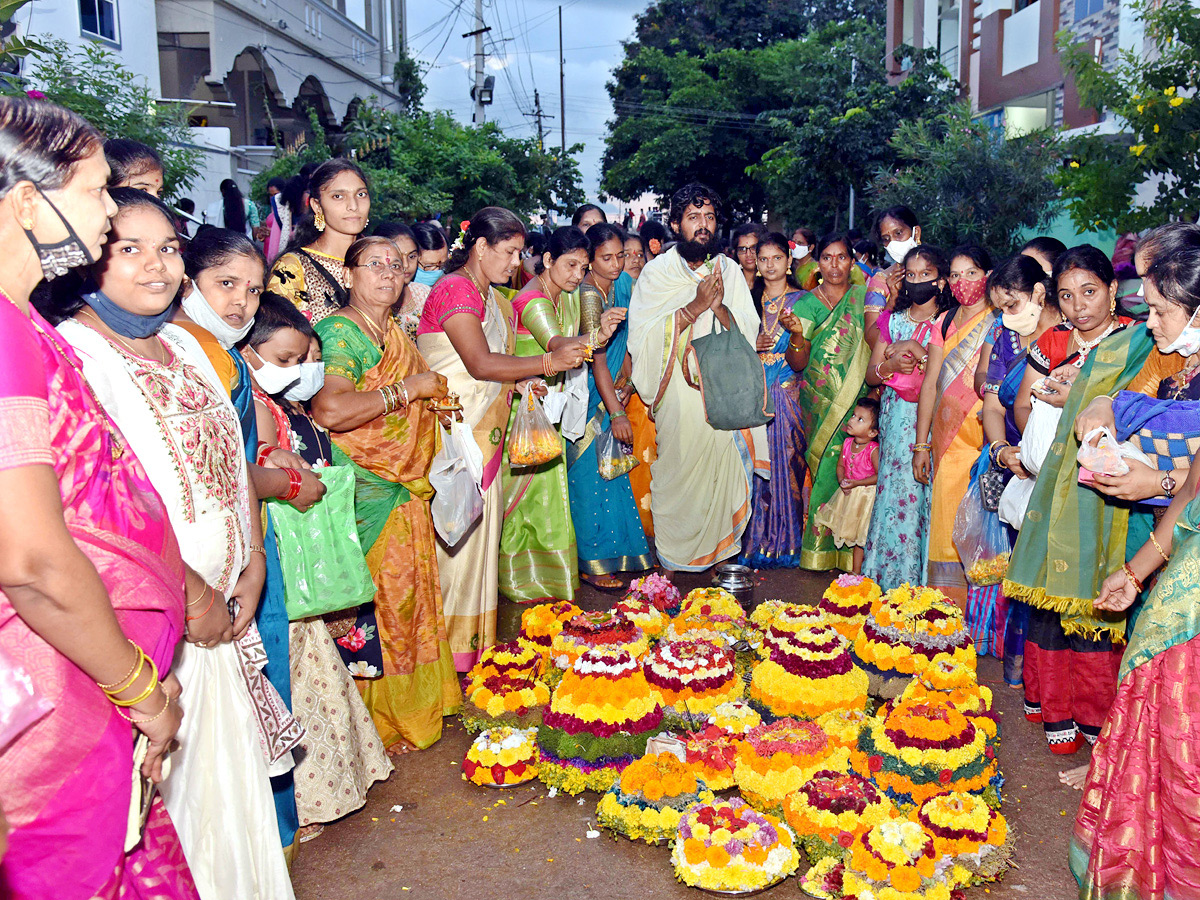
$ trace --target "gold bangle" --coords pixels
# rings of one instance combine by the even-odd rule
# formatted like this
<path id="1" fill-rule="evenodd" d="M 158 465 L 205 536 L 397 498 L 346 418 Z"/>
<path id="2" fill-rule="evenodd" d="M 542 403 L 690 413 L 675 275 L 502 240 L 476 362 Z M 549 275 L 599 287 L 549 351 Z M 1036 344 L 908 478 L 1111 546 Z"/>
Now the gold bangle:
<path id="1" fill-rule="evenodd" d="M 1152 531 L 1149 536 L 1150 541 L 1162 558 L 1164 562 L 1169 562 L 1170 558 L 1160 545 Z"/>
<path id="2" fill-rule="evenodd" d="M 154 661 L 143 652 L 143 658 L 150 664 L 151 677 L 149 685 L 143 692 L 133 699 L 125 700 L 117 699 L 112 692 L 106 692 L 111 702 L 118 707 L 129 707 L 141 702 L 148 698 L 159 685 L 158 671 Z"/>
<path id="3" fill-rule="evenodd" d="M 145 656 L 140 647 L 131 639 L 127 639 L 129 644 L 135 649 L 135 661 L 126 676 L 118 681 L 111 684 L 96 683 L 105 693 L 119 693 L 131 686 L 140 673 Z"/>
<path id="4" fill-rule="evenodd" d="M 248 549 L 250 553 L 257 553 L 261 554 L 265 557 L 266 556 L 265 547 L 261 545 L 250 545 Z"/>
<path id="5" fill-rule="evenodd" d="M 164 692 L 166 699 L 163 708 L 153 716 L 147 718 L 139 719 L 127 715 L 118 708 L 117 711 L 120 716 L 126 720 L 136 725 L 151 722 L 161 717 L 167 710 L 171 702 L 171 697 Z"/>

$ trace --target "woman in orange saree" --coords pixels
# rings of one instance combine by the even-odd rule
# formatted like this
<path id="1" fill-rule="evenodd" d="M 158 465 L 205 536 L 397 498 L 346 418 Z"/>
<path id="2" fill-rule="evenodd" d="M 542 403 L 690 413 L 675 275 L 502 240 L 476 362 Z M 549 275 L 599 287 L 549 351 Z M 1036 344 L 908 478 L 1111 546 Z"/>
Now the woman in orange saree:
<path id="1" fill-rule="evenodd" d="M 423 749 L 440 739 L 443 716 L 455 714 L 462 699 L 446 634 L 430 505 L 433 492 L 427 477 L 436 450 L 438 417 L 422 400 L 446 397 L 446 380 L 429 368 L 389 312 L 399 294 L 401 262 L 394 243 L 378 237 L 358 239 L 346 253 L 349 301 L 341 313 L 324 318 L 314 326 L 323 343 L 325 386 L 312 401 L 315 420 L 332 433 L 334 463 L 353 467 L 356 474 L 355 506 L 360 541 L 378 591 L 372 604 L 376 634 L 366 635 L 361 611 L 350 628 L 361 629 L 363 642 L 378 643 L 381 667 L 362 660 L 350 666 L 386 747 L 402 744 Z"/>

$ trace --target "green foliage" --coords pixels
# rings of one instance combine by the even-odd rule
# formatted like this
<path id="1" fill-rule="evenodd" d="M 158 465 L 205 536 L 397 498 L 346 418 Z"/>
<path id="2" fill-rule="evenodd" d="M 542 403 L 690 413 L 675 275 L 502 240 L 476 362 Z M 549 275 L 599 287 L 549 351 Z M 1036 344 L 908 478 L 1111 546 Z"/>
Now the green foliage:
<path id="1" fill-rule="evenodd" d="M 106 136 L 129 138 L 147 144 L 158 152 L 164 163 L 164 196 L 169 198 L 180 194 L 198 174 L 201 150 L 193 144 L 187 118 L 187 110 L 177 105 L 156 104 L 154 93 L 102 45 L 94 42 L 73 50 L 63 41 L 49 41 L 43 50 L 31 51 L 32 70 L 29 74 L 5 83 L 2 90 L 9 94 L 21 94 L 30 89 L 39 90 L 50 100 L 78 113 L 94 125 Z"/>
<path id="2" fill-rule="evenodd" d="M 277 148 L 278 155 L 271 165 L 256 175 L 251 182 L 250 197 L 261 205 L 267 205 L 267 183 L 274 177 L 290 178 L 298 174 L 301 168 L 308 163 L 319 164 L 334 155 L 327 142 L 327 137 L 316 110 L 310 107 L 307 112 L 312 138 L 305 136 L 303 140 L 289 146 Z"/>
<path id="3" fill-rule="evenodd" d="M 1158 48 L 1158 53 L 1124 52 L 1115 68 L 1106 72 L 1092 56 L 1089 45 L 1073 45 L 1068 34 L 1058 40 L 1065 68 L 1073 74 L 1083 104 L 1111 114 L 1126 125 L 1127 135 L 1079 135 L 1063 141 L 1062 154 L 1073 161 L 1056 174 L 1066 208 L 1079 229 L 1110 227 L 1123 231 L 1139 230 L 1173 220 L 1194 218 L 1200 209 L 1200 78 L 1200 11 L 1187 0 L 1139 0 L 1137 7 L 1148 41 Z M 1135 193 L 1148 180 L 1154 185 L 1154 195 L 1147 205 L 1135 205 Z"/>
<path id="4" fill-rule="evenodd" d="M 401 96 L 403 105 L 408 115 L 415 115 L 420 112 L 422 100 L 427 89 L 421 76 L 420 69 L 417 62 L 401 48 L 393 70 L 393 90 Z"/>
<path id="5" fill-rule="evenodd" d="M 33 52 L 45 52 L 46 48 L 44 44 L 27 36 L 13 36 L 4 41 L 3 45 L 0 49 L 0 72 L 16 71 L 21 59 Z M 33 0 L 0 0 L 0 24 L 6 25 L 12 21 L 18 11 Z"/>
<path id="6" fill-rule="evenodd" d="M 1057 189 L 1050 175 L 1059 162 L 1052 136 L 1044 131 L 1006 140 L 1001 132 L 971 119 L 969 107 L 963 104 L 933 119 L 901 122 L 890 143 L 902 166 L 895 172 L 881 172 L 868 190 L 876 208 L 902 203 L 912 206 L 921 215 L 923 239 L 947 249 L 968 240 L 977 242 L 995 254 L 1006 255 L 1019 250 L 1021 229 L 1039 229 L 1053 219 Z"/>

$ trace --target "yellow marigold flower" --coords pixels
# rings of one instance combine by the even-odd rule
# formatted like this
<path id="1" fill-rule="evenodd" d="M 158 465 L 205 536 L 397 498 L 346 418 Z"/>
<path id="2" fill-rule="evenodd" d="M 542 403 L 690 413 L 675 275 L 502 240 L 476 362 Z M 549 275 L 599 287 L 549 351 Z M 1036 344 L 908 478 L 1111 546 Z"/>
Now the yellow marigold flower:
<path id="1" fill-rule="evenodd" d="M 1176 90 L 1177 90 L 1175 86 L 1172 86 L 1164 89 L 1164 94 L 1167 96 L 1172 97 L 1176 94 Z"/>
<path id="2" fill-rule="evenodd" d="M 1184 98 L 1178 97 L 1173 97 L 1168 104 L 1172 107 L 1178 107 L 1184 103 Z"/>
<path id="3" fill-rule="evenodd" d="M 1138 156 L 1141 156 L 1148 146 L 1145 144 L 1138 144 L 1130 147 L 1130 152 Z"/>
<path id="4" fill-rule="evenodd" d="M 1137 107 L 1137 112 L 1140 114 L 1144 112 L 1145 106 L 1144 104 L 1139 104 Z"/>

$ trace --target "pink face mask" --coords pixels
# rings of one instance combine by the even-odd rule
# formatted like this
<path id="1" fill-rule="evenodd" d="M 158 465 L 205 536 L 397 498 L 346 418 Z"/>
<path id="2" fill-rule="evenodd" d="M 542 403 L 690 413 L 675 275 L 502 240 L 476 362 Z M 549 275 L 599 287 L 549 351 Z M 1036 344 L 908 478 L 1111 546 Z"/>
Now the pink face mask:
<path id="1" fill-rule="evenodd" d="M 972 307 L 983 299 L 986 283 L 986 279 L 971 281 L 961 278 L 950 286 L 954 297 L 961 306 Z"/>

